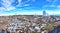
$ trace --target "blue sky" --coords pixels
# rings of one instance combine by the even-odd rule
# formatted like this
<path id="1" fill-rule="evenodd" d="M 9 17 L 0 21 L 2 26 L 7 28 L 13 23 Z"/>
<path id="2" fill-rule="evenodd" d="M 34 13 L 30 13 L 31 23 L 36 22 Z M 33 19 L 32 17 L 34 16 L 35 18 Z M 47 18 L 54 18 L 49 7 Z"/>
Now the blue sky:
<path id="1" fill-rule="evenodd" d="M 23 15 L 42 15 L 43 10 L 47 10 L 45 11 L 50 15 L 60 15 L 60 0 L 1 0 L 0 3 L 0 15 L 5 15 L 3 16 L 8 15 L 13 15 L 17 14 L 18 16 L 18 14 Z"/>

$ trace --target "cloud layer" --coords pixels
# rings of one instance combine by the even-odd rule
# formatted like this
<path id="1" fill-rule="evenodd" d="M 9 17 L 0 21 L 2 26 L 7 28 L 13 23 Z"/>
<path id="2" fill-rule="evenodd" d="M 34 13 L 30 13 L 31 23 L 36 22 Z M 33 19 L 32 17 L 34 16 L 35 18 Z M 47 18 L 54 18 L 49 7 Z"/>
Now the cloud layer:
<path id="1" fill-rule="evenodd" d="M 6 15 L 10 15 L 10 14 L 13 15 L 13 14 L 21 14 L 24 15 L 25 13 L 26 15 L 31 15 L 32 13 L 34 15 L 36 14 L 36 15 L 42 15 L 42 12 L 43 10 L 47 10 L 47 12 L 50 15 L 54 14 L 55 15 L 55 14 L 60 14 L 60 11 L 59 10 L 60 10 L 60 0 L 15 0 L 13 1 L 13 0 L 2 0 L 0 1 L 0 13 L 1 15 L 5 15 L 6 14 Z M 7 13 L 6 11 L 8 11 L 8 14 Z M 37 11 L 34 10 L 37 10 Z M 39 11 L 37 12 L 37 11 Z M 50 12 L 51 11 L 51 13 Z M 6 13 L 4 14 L 4 13 Z M 33 11 L 32 11 L 33 10 Z"/>

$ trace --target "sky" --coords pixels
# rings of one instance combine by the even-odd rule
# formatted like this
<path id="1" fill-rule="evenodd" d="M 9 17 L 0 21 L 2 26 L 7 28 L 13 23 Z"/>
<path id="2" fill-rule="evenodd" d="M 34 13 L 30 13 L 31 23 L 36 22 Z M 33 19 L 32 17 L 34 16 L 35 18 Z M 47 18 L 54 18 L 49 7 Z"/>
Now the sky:
<path id="1" fill-rule="evenodd" d="M 44 10 L 45 10 L 48 15 L 60 15 L 60 0 L 0 0 L 0 16 L 15 15 L 42 15 Z"/>

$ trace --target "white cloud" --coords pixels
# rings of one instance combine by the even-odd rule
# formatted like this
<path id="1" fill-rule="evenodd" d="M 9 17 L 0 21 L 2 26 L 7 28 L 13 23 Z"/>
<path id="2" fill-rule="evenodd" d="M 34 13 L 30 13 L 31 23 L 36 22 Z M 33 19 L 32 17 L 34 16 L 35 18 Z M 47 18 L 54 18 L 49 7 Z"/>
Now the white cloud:
<path id="1" fill-rule="evenodd" d="M 12 1 L 14 0 L 2 0 L 2 5 L 5 7 L 0 7 L 0 11 L 6 11 L 15 10 L 16 8 L 10 4 L 16 0 Z M 26 4 L 25 3 L 29 2 L 30 1 L 37 1 L 35 0 L 28 0 L 24 2 L 21 1 L 23 0 L 18 0 L 18 5 L 16 6 L 21 7 L 22 5 L 23 4 L 24 4 L 26 5 L 23 5 L 24 6 L 30 6 L 30 4 Z"/>
<path id="2" fill-rule="evenodd" d="M 9 7 L 4 9 L 6 9 L 6 11 L 15 10 L 16 8 L 12 6 Z"/>
<path id="3" fill-rule="evenodd" d="M 51 0 L 45 0 L 49 2 Z"/>
<path id="4" fill-rule="evenodd" d="M 3 11 L 5 11 L 5 8 L 1 7 L 0 8 L 0 12 Z"/>
<path id="5" fill-rule="evenodd" d="M 51 5 L 57 4 L 58 2 L 58 0 L 45 0 L 50 3 L 51 3 Z"/>
<path id="6" fill-rule="evenodd" d="M 20 6 L 22 1 L 23 0 L 18 0 L 18 3 L 20 3 L 16 6 Z"/>
<path id="7" fill-rule="evenodd" d="M 59 0 L 53 0 L 52 4 L 54 4 Z"/>
<path id="8" fill-rule="evenodd" d="M 60 14 L 60 10 L 47 10 L 45 11 L 49 14 L 47 15 L 56 15 Z"/>
<path id="9" fill-rule="evenodd" d="M 56 7 L 56 5 L 44 5 L 43 8 L 48 7 Z"/>
<path id="10" fill-rule="evenodd" d="M 37 0 L 32 0 L 30 1 L 35 2 Z"/>
<path id="11" fill-rule="evenodd" d="M 43 15 L 43 10 L 37 10 L 37 11 L 25 12 L 20 12 L 22 13 L 18 12 L 17 13 L 17 14 L 26 15 Z M 46 10 L 46 13 L 49 15 L 56 15 L 60 14 L 60 10 Z"/>
<path id="12" fill-rule="evenodd" d="M 20 3 L 16 6 L 22 6 L 20 5 L 25 4 L 31 0 L 24 1 L 26 2 L 21 2 L 24 0 L 18 0 L 18 3 Z"/>
<path id="13" fill-rule="evenodd" d="M 45 0 L 47 1 L 51 3 L 52 4 L 46 5 L 44 5 L 43 8 L 48 7 L 53 7 L 60 8 L 60 5 L 56 5 L 58 4 L 58 0 Z"/>
<path id="14" fill-rule="evenodd" d="M 57 8 L 60 9 L 60 5 L 58 5 Z"/>
<path id="15" fill-rule="evenodd" d="M 23 6 L 30 6 L 30 4 L 26 4 Z"/>
<path id="16" fill-rule="evenodd" d="M 16 8 L 11 6 L 7 8 L 3 7 L 0 7 L 0 12 L 6 11 L 15 10 Z"/>
<path id="17" fill-rule="evenodd" d="M 56 8 L 58 11 L 60 9 L 60 5 L 56 5 L 52 4 L 53 5 L 45 5 L 41 8 L 51 7 Z"/>
<path id="18" fill-rule="evenodd" d="M 40 10 L 33 11 L 35 10 L 32 11 L 24 10 L 28 12 L 21 12 L 18 10 L 17 12 L 11 13 L 7 12 L 9 13 L 5 12 L 4 14 L 4 12 L 0 12 L 0 16 L 4 16 L 15 15 L 42 15 L 42 11 Z M 18 11 L 19 11 L 19 12 L 18 13 Z"/>
<path id="19" fill-rule="evenodd" d="M 50 5 L 50 7 L 57 7 L 54 5 Z"/>
<path id="20" fill-rule="evenodd" d="M 42 11 L 30 11 L 32 12 L 26 11 L 28 12 L 19 12 L 18 14 L 18 12 L 15 14 L 27 15 L 42 15 Z"/>
<path id="21" fill-rule="evenodd" d="M 16 8 L 12 6 L 10 1 L 8 0 L 2 0 L 2 3 L 3 7 L 0 7 L 0 11 L 8 11 L 16 9 Z"/>
<path id="22" fill-rule="evenodd" d="M 52 2 L 52 0 L 45 0 L 48 2 Z"/>
<path id="23" fill-rule="evenodd" d="M 2 0 L 3 2 L 2 3 L 5 8 L 10 7 L 11 6 L 11 2 L 8 0 Z"/>
<path id="24" fill-rule="evenodd" d="M 35 10 L 31 11 L 23 12 L 18 11 L 20 12 L 10 13 L 2 13 L 4 12 L 1 13 L 0 11 L 0 16 L 4 16 L 15 15 L 43 15 L 43 10 L 38 10 L 34 11 Z M 46 10 L 46 13 L 49 15 L 59 15 L 60 14 L 60 10 Z M 26 10 L 25 9 L 25 11 L 26 11 Z"/>
<path id="25" fill-rule="evenodd" d="M 58 1 L 59 0 L 45 0 L 48 2 L 52 2 L 52 4 Z"/>

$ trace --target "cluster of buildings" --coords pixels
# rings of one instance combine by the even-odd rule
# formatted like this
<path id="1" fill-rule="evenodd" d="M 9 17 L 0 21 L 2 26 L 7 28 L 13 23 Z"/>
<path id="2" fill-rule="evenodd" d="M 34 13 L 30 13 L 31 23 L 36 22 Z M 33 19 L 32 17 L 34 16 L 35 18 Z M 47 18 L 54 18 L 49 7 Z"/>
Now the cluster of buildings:
<path id="1" fill-rule="evenodd" d="M 48 33 L 48 30 L 46 30 L 46 28 L 48 26 L 49 23 L 54 23 L 55 21 L 56 23 L 60 21 L 60 17 L 59 16 L 47 16 L 45 11 L 43 11 L 43 16 L 40 15 L 14 15 L 14 16 L 2 16 L 2 17 L 0 17 L 0 22 L 2 24 L 2 23 L 6 23 L 6 24 L 3 25 L 6 25 L 7 28 L 6 28 L 10 33 Z M 49 28 L 52 27 L 50 26 L 51 24 L 49 25 L 50 27 Z M 6 22 L 7 22 L 7 23 Z"/>
<path id="2" fill-rule="evenodd" d="M 44 16 L 40 17 L 36 16 L 37 17 L 33 17 L 29 18 L 31 17 L 22 16 L 22 17 L 15 18 L 9 21 L 9 23 L 7 25 L 8 29 L 7 27 L 8 31 L 18 33 L 20 32 L 25 33 L 41 33 L 46 32 L 47 33 L 49 32 L 45 29 L 48 24 L 46 23 L 50 22 L 54 23 L 52 22 L 58 22 L 60 20 L 59 17 L 51 16 Z M 43 23 L 40 23 L 41 22 Z"/>
<path id="3" fill-rule="evenodd" d="M 12 23 L 9 23 L 8 26 L 8 31 L 13 32 L 20 33 L 18 32 L 29 33 L 34 33 L 32 32 L 37 33 L 41 33 L 43 29 L 43 31 L 46 30 L 42 28 L 44 28 L 48 25 L 46 24 L 38 24 L 31 22 L 22 22 L 14 23 L 16 22 Z M 41 31 L 41 29 L 42 29 L 42 30 Z"/>
<path id="4" fill-rule="evenodd" d="M 21 32 L 21 33 L 41 33 L 41 32 L 44 32 L 42 30 L 45 30 L 47 32 L 45 29 L 42 29 L 42 28 L 45 28 L 48 25 L 44 23 L 44 24 L 40 24 L 41 23 L 37 24 L 37 23 L 30 21 L 27 19 L 25 18 L 24 19 L 26 19 L 25 21 L 21 21 L 21 19 L 19 20 L 18 19 L 13 19 L 13 20 L 9 21 L 9 23 L 7 25 L 8 28 L 6 29 L 12 33 L 12 32 L 19 33 Z M 26 20 L 27 20 L 27 21 Z M 41 30 L 42 29 L 42 30 Z"/>

